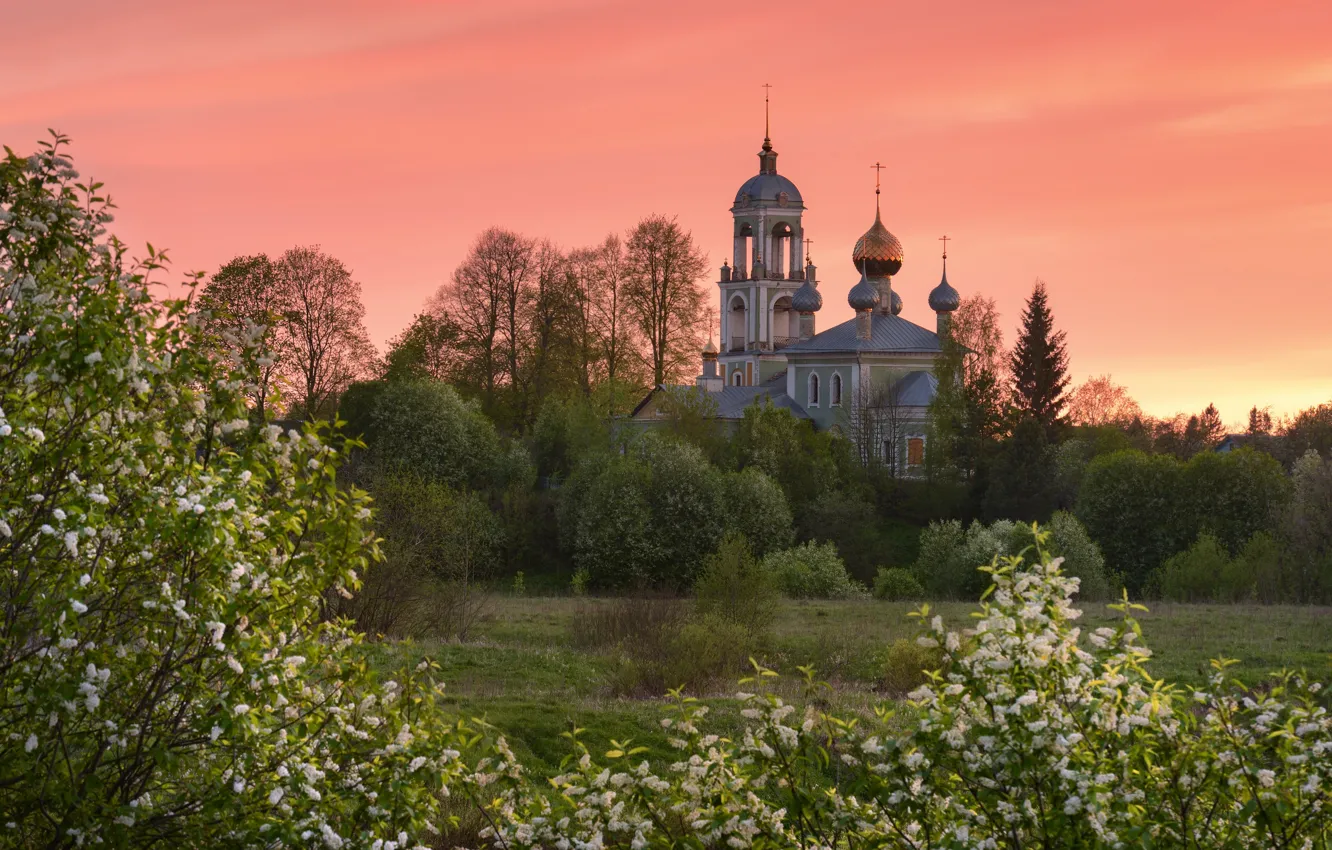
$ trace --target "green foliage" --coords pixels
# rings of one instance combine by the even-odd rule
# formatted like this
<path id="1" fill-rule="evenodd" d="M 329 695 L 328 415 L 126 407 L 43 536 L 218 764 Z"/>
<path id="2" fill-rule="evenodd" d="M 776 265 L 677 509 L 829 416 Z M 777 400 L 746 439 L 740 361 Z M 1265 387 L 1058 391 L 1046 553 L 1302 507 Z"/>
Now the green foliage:
<path id="1" fill-rule="evenodd" d="M 1019 422 L 1010 438 L 1001 445 L 994 460 L 983 502 L 983 515 L 991 520 L 1008 518 L 1028 522 L 1046 522 L 1056 505 L 1056 469 L 1047 439 L 1047 424 L 1029 415 Z"/>
<path id="2" fill-rule="evenodd" d="M 663 387 L 658 405 L 664 421 L 664 430 L 677 439 L 696 447 L 711 461 L 721 461 L 726 448 L 726 437 L 721 421 L 716 418 L 718 407 L 713 394 L 697 386 Z"/>
<path id="3" fill-rule="evenodd" d="M 772 552 L 763 558 L 762 567 L 771 577 L 782 594 L 791 598 L 846 599 L 866 596 L 865 587 L 851 578 L 834 545 L 829 543 L 808 542 L 793 548 Z"/>
<path id="4" fill-rule="evenodd" d="M 552 397 L 543 402 L 534 424 L 532 437 L 534 461 L 539 475 L 564 478 L 571 474 L 581 460 L 592 453 L 609 451 L 611 443 L 608 427 L 604 418 L 589 401 L 580 397 L 568 398 Z"/>
<path id="5" fill-rule="evenodd" d="M 375 462 L 387 469 L 402 469 L 452 487 L 484 487 L 495 483 L 502 459 L 501 445 L 493 425 L 475 404 L 463 400 L 451 386 L 434 381 L 409 381 L 388 384 L 379 392 L 371 418 L 371 428 L 367 436 Z"/>
<path id="6" fill-rule="evenodd" d="M 806 506 L 800 515 L 800 539 L 828 542 L 834 545 L 853 577 L 866 581 L 871 579 L 877 566 L 885 557 L 884 545 L 880 535 L 879 523 L 872 504 L 859 495 L 840 490 L 829 490 Z"/>
<path id="7" fill-rule="evenodd" d="M 1201 452 L 1185 463 L 1167 455 L 1149 455 L 1136 451 L 1118 452 L 1095 459 L 1087 468 L 1075 511 L 1105 555 L 1110 567 L 1122 573 L 1130 591 L 1142 591 L 1148 576 L 1173 555 L 1185 549 L 1204 532 L 1212 534 L 1233 556 L 1256 532 L 1273 529 L 1290 497 L 1291 487 L 1277 462 L 1267 455 L 1247 450 L 1225 453 Z"/>
<path id="8" fill-rule="evenodd" d="M 570 582 L 570 592 L 577 597 L 582 597 L 586 595 L 590 576 L 589 570 L 581 567 L 574 572 Z"/>
<path id="9" fill-rule="evenodd" d="M 722 501 L 726 516 L 726 526 L 728 530 L 742 535 L 749 541 L 755 554 L 759 556 L 791 546 L 794 535 L 792 515 L 780 486 L 757 468 L 751 467 L 737 473 L 724 473 L 721 477 Z"/>
<path id="10" fill-rule="evenodd" d="M 1257 532 L 1270 528 L 1290 497 L 1291 485 L 1279 463 L 1269 455 L 1247 449 L 1227 453 L 1203 452 L 1196 455 L 1184 466 L 1179 497 L 1190 518 L 1189 530 L 1206 531 L 1214 535 L 1230 554 L 1235 554 Z"/>
<path id="11" fill-rule="evenodd" d="M 779 591 L 763 563 L 755 559 L 746 540 L 741 535 L 728 534 L 722 541 L 716 553 L 708 558 L 695 586 L 698 613 L 706 617 L 714 617 L 739 625 L 750 635 L 758 638 L 765 634 L 771 624 Z"/>
<path id="12" fill-rule="evenodd" d="M 1031 526 L 1009 520 L 998 520 L 988 526 L 976 521 L 964 531 L 960 522 L 954 520 L 931 524 L 921 535 L 921 555 L 911 571 L 930 596 L 941 598 L 975 598 L 985 586 L 985 574 L 977 567 L 991 562 L 995 557 L 1016 556 L 1035 543 Z M 1064 557 L 1063 569 L 1066 574 L 1079 580 L 1081 598 L 1088 600 L 1104 600 L 1114 596 L 1118 588 L 1118 579 L 1107 573 L 1102 555 L 1076 517 L 1064 512 L 1056 512 L 1045 529 L 1047 547 L 1055 556 Z"/>
<path id="13" fill-rule="evenodd" d="M 372 439 L 374 415 L 381 394 L 386 385 L 380 381 L 361 381 L 352 383 L 339 397 L 337 416 L 344 422 L 343 429 L 348 436 L 363 440 Z"/>
<path id="14" fill-rule="evenodd" d="M 1332 601 L 1332 507 L 1332 456 L 1324 458 L 1311 448 L 1293 464 L 1292 471 L 1293 495 L 1278 524 L 1281 539 L 1285 546 L 1285 567 L 1283 571 L 1284 601 L 1325 602 Z"/>
<path id="15" fill-rule="evenodd" d="M 874 583 L 874 596 L 889 601 L 911 601 L 923 599 L 926 591 L 909 569 L 898 567 L 881 567 L 876 575 Z"/>
<path id="16" fill-rule="evenodd" d="M 1163 599 L 1182 602 L 1199 602 L 1208 601 L 1235 602 L 1251 598 L 1255 591 L 1255 584 L 1244 558 L 1231 558 L 1225 546 L 1213 534 L 1204 532 L 1190 548 L 1169 558 L 1160 569 L 1156 584 Z M 1254 547 L 1255 551 L 1267 548 L 1261 543 Z"/>
<path id="17" fill-rule="evenodd" d="M 1069 382 L 1065 331 L 1054 331 L 1054 321 L 1049 306 L 1045 284 L 1038 279 L 1021 316 L 1022 327 L 1010 358 L 1010 370 L 1012 377 L 1012 406 L 1020 417 L 1033 419 L 1053 437 L 1055 427 L 1064 424 L 1065 391 Z"/>
<path id="18" fill-rule="evenodd" d="M 1099 457 L 1088 464 L 1075 512 L 1103 553 L 1110 567 L 1122 574 L 1130 591 L 1136 593 L 1142 590 L 1149 575 L 1169 557 L 1187 546 L 1197 535 L 1189 532 L 1190 523 L 1180 498 L 1183 475 L 1181 464 L 1172 457 L 1148 454 L 1130 450 Z"/>
<path id="19" fill-rule="evenodd" d="M 59 137 L 28 159 L 7 151 L 0 163 L 0 525 L 0 602 L 6 614 L 0 645 L 0 803 L 8 847 L 213 847 L 337 846 L 426 840 L 426 823 L 441 816 L 433 789 L 458 782 L 465 727 L 455 729 L 440 715 L 428 663 L 379 681 L 361 660 L 358 637 L 324 615 L 326 595 L 353 593 L 377 556 L 366 493 L 337 486 L 336 471 L 350 446 L 325 424 L 287 431 L 251 420 L 250 397 L 263 354 L 256 339 L 237 345 L 233 357 L 216 358 L 186 300 L 154 301 L 166 257 L 152 249 L 139 265 L 124 264 L 122 244 L 101 237 L 110 213 L 98 184 L 80 185 Z"/>
<path id="20" fill-rule="evenodd" d="M 736 468 L 755 467 L 777 482 L 785 492 L 788 504 L 797 515 L 802 513 L 804 506 L 830 489 L 835 489 L 842 478 L 843 460 L 838 458 L 838 450 L 847 451 L 849 447 L 837 445 L 829 433 L 816 431 L 809 421 L 796 419 L 788 409 L 775 407 L 766 397 L 746 408 L 730 446 Z"/>

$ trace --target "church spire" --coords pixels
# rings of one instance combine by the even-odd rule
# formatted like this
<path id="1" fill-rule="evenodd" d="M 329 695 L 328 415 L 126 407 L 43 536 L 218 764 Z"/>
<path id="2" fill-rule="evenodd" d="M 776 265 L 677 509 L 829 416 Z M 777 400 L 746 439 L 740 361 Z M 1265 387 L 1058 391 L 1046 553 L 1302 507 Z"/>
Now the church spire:
<path id="1" fill-rule="evenodd" d="M 777 155 L 773 148 L 770 137 L 770 112 L 769 91 L 772 85 L 765 83 L 761 86 L 765 89 L 765 135 L 760 155 L 760 174 L 776 174 L 776 161 Z"/>

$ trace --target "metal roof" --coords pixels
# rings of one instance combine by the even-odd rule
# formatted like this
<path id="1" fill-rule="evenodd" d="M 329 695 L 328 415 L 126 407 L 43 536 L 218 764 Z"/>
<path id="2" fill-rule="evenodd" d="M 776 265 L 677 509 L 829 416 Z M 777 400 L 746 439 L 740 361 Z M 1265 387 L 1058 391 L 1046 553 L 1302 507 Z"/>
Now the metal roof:
<path id="1" fill-rule="evenodd" d="M 938 383 L 937 377 L 930 372 L 921 370 L 909 373 L 900 379 L 895 386 L 897 404 L 905 406 L 928 406 L 936 395 Z"/>
<path id="2" fill-rule="evenodd" d="M 811 338 L 789 346 L 782 350 L 783 354 L 842 352 L 932 353 L 941 351 L 938 335 L 896 315 L 872 314 L 871 319 L 871 337 L 867 340 L 859 340 L 856 335 L 856 319 L 852 319 L 815 335 Z"/>
<path id="3" fill-rule="evenodd" d="M 746 181 L 737 192 L 734 205 L 741 206 L 747 196 L 751 203 L 762 201 L 777 203 L 780 193 L 785 192 L 787 196 L 787 202 L 792 205 L 803 205 L 803 198 L 793 182 L 784 176 L 776 173 L 760 173 Z"/>

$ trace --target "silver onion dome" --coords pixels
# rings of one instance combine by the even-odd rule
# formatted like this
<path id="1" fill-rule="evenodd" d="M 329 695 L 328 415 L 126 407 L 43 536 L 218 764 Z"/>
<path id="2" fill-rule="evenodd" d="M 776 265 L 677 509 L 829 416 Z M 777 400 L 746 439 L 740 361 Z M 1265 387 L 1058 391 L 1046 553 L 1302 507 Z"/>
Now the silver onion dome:
<path id="1" fill-rule="evenodd" d="M 945 256 L 943 273 L 941 281 L 929 294 L 928 301 L 930 309 L 938 313 L 956 311 L 960 305 L 960 295 L 957 290 L 950 285 L 946 276 L 946 258 Z"/>
<path id="2" fill-rule="evenodd" d="M 807 280 L 794 294 L 791 299 L 791 308 L 800 313 L 813 313 L 821 309 L 823 299 L 821 295 L 811 282 Z"/>
<path id="3" fill-rule="evenodd" d="M 892 315 L 899 315 L 902 311 L 904 304 L 900 294 L 894 289 L 891 294 L 891 302 L 890 307 Z"/>
<path id="4" fill-rule="evenodd" d="M 877 287 L 868 280 L 862 270 L 861 280 L 848 292 L 848 302 L 851 307 L 858 312 L 872 310 L 880 303 L 881 297 Z"/>

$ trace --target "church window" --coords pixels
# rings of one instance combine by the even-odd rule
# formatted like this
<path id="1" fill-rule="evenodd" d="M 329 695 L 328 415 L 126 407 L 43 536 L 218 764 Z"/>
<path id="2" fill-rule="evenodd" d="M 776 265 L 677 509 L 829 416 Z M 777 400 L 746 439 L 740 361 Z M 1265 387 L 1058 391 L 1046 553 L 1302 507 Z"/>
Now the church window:
<path id="1" fill-rule="evenodd" d="M 834 373 L 831 379 L 830 394 L 830 406 L 839 406 L 842 402 L 842 380 L 839 373 Z"/>
<path id="2" fill-rule="evenodd" d="M 815 373 L 811 373 L 809 379 L 809 384 L 808 397 L 810 406 L 818 406 L 820 401 L 819 394 L 819 376 Z"/>
<path id="3" fill-rule="evenodd" d="M 732 381 L 731 379 L 732 386 L 744 386 L 744 377 L 742 372 L 738 369 L 732 373 Z"/>
<path id="4" fill-rule="evenodd" d="M 922 466 L 924 462 L 924 439 L 921 437 L 911 437 L 907 439 L 907 466 L 914 467 Z"/>

